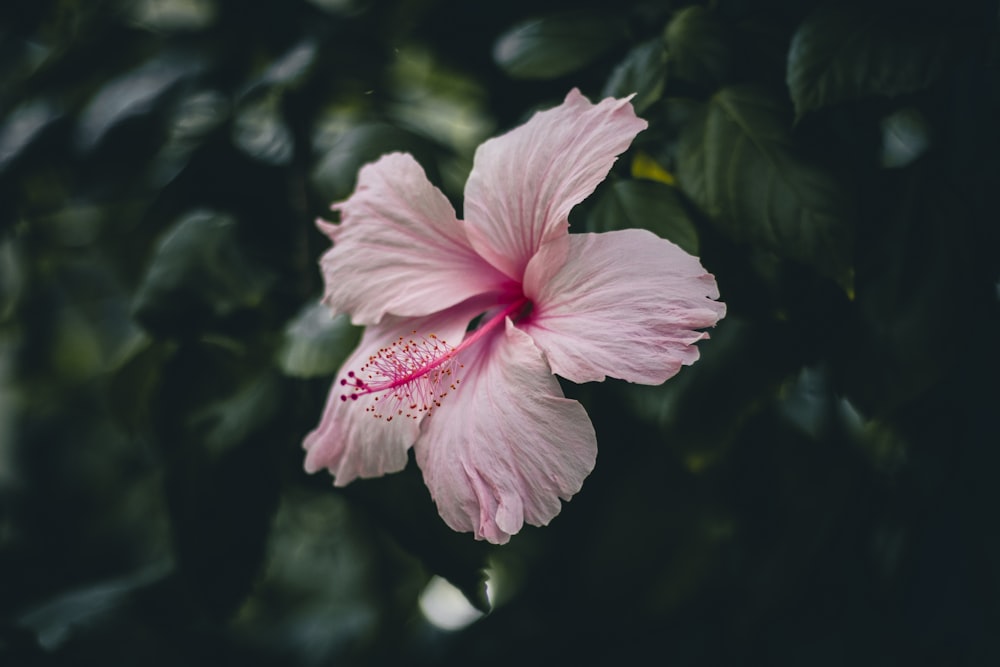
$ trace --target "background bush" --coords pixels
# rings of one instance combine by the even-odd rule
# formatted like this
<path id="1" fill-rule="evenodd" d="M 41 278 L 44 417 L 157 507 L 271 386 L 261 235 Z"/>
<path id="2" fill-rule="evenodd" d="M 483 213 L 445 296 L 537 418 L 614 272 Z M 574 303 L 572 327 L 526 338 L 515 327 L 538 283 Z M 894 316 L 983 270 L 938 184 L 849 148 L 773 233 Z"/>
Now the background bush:
<path id="1" fill-rule="evenodd" d="M 631 664 L 650 659 L 670 665 L 999 664 L 1000 584 L 998 373 L 1000 47 L 996 2 L 639 1 L 285 0 L 10 0 L 0 8 L 0 661 L 13 665 Z M 730 312 L 701 347 L 703 360 L 660 388 L 614 382 L 564 388 L 588 407 L 599 437 L 600 461 L 581 492 L 547 529 L 527 528 L 506 547 L 494 548 L 450 531 L 438 517 L 416 469 L 334 490 L 327 475 L 304 475 L 300 440 L 318 421 L 332 375 L 358 333 L 317 306 L 322 287 L 316 261 L 327 245 L 312 221 L 351 192 L 358 167 L 390 150 L 409 150 L 458 205 L 476 144 L 559 101 L 575 85 L 591 98 L 628 95 L 649 125 L 598 191 L 572 213 L 574 231 L 644 226 L 698 254 L 717 280 Z M 460 632 L 438 630 L 420 614 L 417 596 L 437 574 L 483 609 L 488 565 L 495 610 Z"/>

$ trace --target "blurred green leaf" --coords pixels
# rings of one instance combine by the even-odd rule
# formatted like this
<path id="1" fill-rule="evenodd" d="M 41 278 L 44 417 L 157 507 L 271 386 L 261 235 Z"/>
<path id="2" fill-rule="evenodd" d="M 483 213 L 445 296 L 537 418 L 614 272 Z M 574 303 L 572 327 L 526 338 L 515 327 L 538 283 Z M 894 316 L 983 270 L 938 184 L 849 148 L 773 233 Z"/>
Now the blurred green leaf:
<path id="1" fill-rule="evenodd" d="M 365 164 L 375 161 L 384 154 L 396 151 L 409 152 L 421 163 L 432 181 L 436 181 L 438 176 L 429 142 L 415 134 L 390 124 L 371 122 L 357 125 L 345 131 L 313 169 L 310 180 L 323 201 L 331 202 L 345 199 L 353 190 L 359 169 Z"/>
<path id="2" fill-rule="evenodd" d="M 474 607 L 485 613 L 491 609 L 486 593 L 486 576 L 485 571 L 490 545 L 482 541 L 471 540 L 468 535 L 453 531 L 442 521 L 416 466 L 411 463 L 402 472 L 350 485 L 343 490 L 344 494 L 367 512 L 408 552 L 419 559 L 428 570 L 443 577 L 460 590 Z"/>
<path id="3" fill-rule="evenodd" d="M 302 84 L 316 60 L 318 52 L 318 43 L 314 38 L 308 37 L 302 40 L 280 57 L 270 64 L 253 86 L 293 88 Z"/>
<path id="4" fill-rule="evenodd" d="M 843 391 L 867 414 L 880 417 L 913 400 L 947 375 L 965 355 L 941 353 L 951 347 L 955 322 L 943 314 L 967 312 L 963 302 L 976 282 L 963 235 L 956 232 L 956 224 L 974 217 L 954 188 L 940 180 L 940 164 L 930 159 L 919 161 L 908 169 L 882 172 L 885 178 L 878 184 L 893 203 L 892 210 L 880 218 L 863 245 L 859 246 L 856 306 L 860 326 L 838 342 L 838 362 L 835 368 L 842 374 Z"/>
<path id="5" fill-rule="evenodd" d="M 168 53 L 155 58 L 107 83 L 92 98 L 80 116 L 76 130 L 76 143 L 78 148 L 85 151 L 91 150 L 99 145 L 107 134 L 125 120 L 152 112 L 165 95 L 181 82 L 200 73 L 204 67 L 204 63 L 189 52 Z"/>
<path id="6" fill-rule="evenodd" d="M 944 9 L 935 17 L 921 15 L 920 10 L 906 11 L 889 2 L 877 5 L 833 4 L 816 11 L 801 24 L 792 39 L 787 62 L 787 81 L 797 116 L 844 101 L 873 95 L 894 96 L 925 88 L 939 76 L 953 46 L 951 28 L 954 21 L 951 9 Z"/>
<path id="7" fill-rule="evenodd" d="M 117 369 L 111 377 L 108 393 L 111 412 L 117 420 L 133 433 L 139 432 L 148 427 L 152 402 L 158 383 L 163 365 L 175 348 L 171 343 L 154 341 L 147 337 L 143 346 Z"/>
<path id="8" fill-rule="evenodd" d="M 660 38 L 656 38 L 643 43 L 633 48 L 626 57 L 613 71 L 602 92 L 602 96 L 622 97 L 635 93 L 632 103 L 637 113 L 641 114 L 652 104 L 661 98 L 665 85 L 667 69 L 667 53 Z"/>
<path id="9" fill-rule="evenodd" d="M 780 385 L 800 365 L 799 352 L 785 342 L 792 332 L 784 324 L 755 322 L 730 314 L 711 331 L 711 339 L 699 343 L 700 360 L 663 385 L 652 387 L 628 384 L 623 387 L 629 410 L 641 420 L 654 425 L 665 433 L 674 455 L 682 458 L 686 468 L 693 473 L 700 473 L 725 460 L 725 454 L 747 420 L 771 402 Z M 726 420 L 712 418 L 716 414 L 727 414 Z"/>
<path id="10" fill-rule="evenodd" d="M 673 242 L 692 255 L 698 255 L 699 245 L 697 231 L 682 204 L 678 192 L 672 187 L 655 181 L 623 180 L 615 183 L 604 191 L 591 211 L 588 220 L 588 228 L 595 232 L 601 232 L 632 228 L 643 228 Z"/>
<path id="11" fill-rule="evenodd" d="M 273 93 L 247 104 L 237 112 L 232 132 L 232 139 L 235 145 L 252 158 L 273 166 L 286 166 L 291 162 L 294 150 L 294 141 L 290 130 L 282 116 L 281 109 L 281 96 Z"/>
<path id="12" fill-rule="evenodd" d="M 899 168 L 907 166 L 922 155 L 929 147 L 931 143 L 930 126 L 925 116 L 916 108 L 908 107 L 890 114 L 881 121 L 882 137 L 881 163 L 884 168 Z"/>
<path id="13" fill-rule="evenodd" d="M 23 255 L 23 249 L 10 237 L 0 239 L 0 323 L 7 323 L 13 316 L 25 290 L 26 277 L 25 272 L 25 259 Z"/>
<path id="14" fill-rule="evenodd" d="M 190 584 L 193 594 L 211 614 L 221 618 L 234 611 L 248 593 L 265 552 L 271 517 L 279 498 L 280 453 L 293 445 L 294 437 L 288 424 L 290 392 L 281 386 L 282 379 L 269 368 L 256 368 L 246 354 L 202 342 L 181 344 L 163 365 L 153 400 L 153 433 L 166 461 L 165 483 L 179 574 Z"/>
<path id="15" fill-rule="evenodd" d="M 849 290 L 852 278 L 853 198 L 829 172 L 797 156 L 786 122 L 783 105 L 761 89 L 749 86 L 723 88 L 709 102 L 701 119 L 689 124 L 682 130 L 678 174 L 683 188 L 707 213 L 721 232 L 735 242 L 748 243 L 771 250 L 784 258 L 799 261 L 834 279 Z"/>
<path id="16" fill-rule="evenodd" d="M 360 336 L 360 328 L 351 325 L 348 315 L 342 313 L 334 316 L 328 307 L 318 301 L 306 305 L 286 327 L 282 344 L 278 352 L 278 364 L 286 374 L 294 377 L 307 378 L 326 376 L 335 372 L 354 348 Z"/>
<path id="17" fill-rule="evenodd" d="M 200 90 L 185 96 L 178 101 L 167 124 L 167 139 L 152 165 L 151 182 L 159 186 L 167 184 L 180 173 L 196 149 L 204 145 L 218 128 L 230 117 L 231 112 L 229 99 L 216 90 Z"/>
<path id="18" fill-rule="evenodd" d="M 233 395 L 205 406 L 190 417 L 192 429 L 204 432 L 203 443 L 212 456 L 220 456 L 231 448 L 236 447 L 250 439 L 255 432 L 268 424 L 281 402 L 281 386 L 278 375 L 264 372 L 261 376 L 245 384 Z"/>
<path id="19" fill-rule="evenodd" d="M 162 561 L 129 574 L 89 585 L 63 594 L 27 611 L 19 620 L 19 624 L 36 632 L 39 644 L 48 652 L 53 652 L 66 644 L 79 640 L 82 636 L 106 626 L 120 625 L 126 618 L 135 622 L 139 596 L 169 576 L 171 567 L 168 562 Z"/>
<path id="20" fill-rule="evenodd" d="M 572 13 L 551 15 L 519 23 L 500 36 L 493 49 L 494 60 L 511 77 L 521 79 L 551 79 L 571 73 L 595 61 L 624 39 L 626 35 L 624 22 L 617 16 L 581 11 Z"/>
<path id="21" fill-rule="evenodd" d="M 711 10 L 695 5 L 678 12 L 665 29 L 664 39 L 669 57 L 669 73 L 679 79 L 703 85 L 712 91 L 730 78 L 732 56 L 730 51 L 732 40 L 725 26 Z"/>
<path id="22" fill-rule="evenodd" d="M 243 252 L 237 239 L 235 218 L 227 214 L 209 210 L 199 210 L 186 214 L 169 229 L 157 247 L 148 269 L 135 294 L 133 308 L 137 318 L 146 328 L 156 334 L 173 335 L 197 328 L 205 317 L 223 317 L 237 310 L 251 307 L 260 303 L 273 278 L 272 274 L 252 260 Z"/>
<path id="23" fill-rule="evenodd" d="M 201 30 L 211 25 L 214 21 L 218 12 L 215 0 L 133 0 L 128 8 L 129 18 L 136 24 L 153 32 L 181 32 Z"/>
<path id="24" fill-rule="evenodd" d="M 11 111 L 0 125 L 0 174 L 40 137 L 62 115 L 54 103 L 45 99 L 34 99 L 20 104 Z"/>

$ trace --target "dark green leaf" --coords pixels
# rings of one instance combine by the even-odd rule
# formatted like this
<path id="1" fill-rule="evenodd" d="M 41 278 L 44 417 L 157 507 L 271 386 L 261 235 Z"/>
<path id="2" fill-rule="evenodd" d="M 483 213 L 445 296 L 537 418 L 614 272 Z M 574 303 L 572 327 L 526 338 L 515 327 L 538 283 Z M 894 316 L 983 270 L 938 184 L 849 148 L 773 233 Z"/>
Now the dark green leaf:
<path id="1" fill-rule="evenodd" d="M 351 128 L 344 132 L 314 168 L 311 175 L 312 184 L 323 201 L 337 201 L 349 196 L 354 187 L 358 171 L 363 165 L 376 160 L 384 154 L 396 151 L 411 152 L 428 173 L 430 180 L 435 181 L 438 175 L 435 169 L 428 142 L 415 134 L 386 123 L 366 123 Z"/>
<path id="2" fill-rule="evenodd" d="M 418 470 L 412 464 L 399 473 L 350 485 L 344 489 L 345 495 L 366 511 L 407 551 L 418 558 L 428 570 L 443 577 L 461 591 L 472 605 L 481 611 L 489 612 L 490 604 L 486 594 L 486 578 L 485 569 L 490 546 L 483 542 L 469 539 L 469 535 L 452 531 L 441 519 L 429 495 Z"/>
<path id="3" fill-rule="evenodd" d="M 234 395 L 210 404 L 190 417 L 193 430 L 203 431 L 203 444 L 211 456 L 218 457 L 224 454 L 230 449 L 247 441 L 274 417 L 276 408 L 281 404 L 281 386 L 277 375 L 266 373 L 245 384 Z"/>
<path id="4" fill-rule="evenodd" d="M 215 20 L 217 9 L 215 4 L 204 0 L 139 0 L 129 4 L 129 18 L 137 25 L 153 32 L 190 32 L 206 28 Z"/>
<path id="5" fill-rule="evenodd" d="M 668 25 L 665 32 L 665 39 L 670 62 L 669 73 L 679 79 L 703 85 L 711 90 L 728 80 L 731 68 L 730 38 L 726 27 L 711 11 L 700 6 L 691 6 L 679 12 Z"/>
<path id="6" fill-rule="evenodd" d="M 237 240 L 235 218 L 215 211 L 202 210 L 190 213 L 178 221 L 166 234 L 158 246 L 146 274 L 135 295 L 133 306 L 137 317 L 150 331 L 170 335 L 196 327 L 198 319 L 206 317 L 223 317 L 235 311 L 259 304 L 274 276 L 244 255 Z"/>
<path id="7" fill-rule="evenodd" d="M 682 131 L 678 173 L 683 189 L 704 209 L 720 230 L 733 241 L 749 243 L 803 263 L 849 288 L 852 274 L 853 212 L 852 197 L 831 174 L 797 156 L 788 130 L 783 105 L 754 86 L 722 88 L 710 101 L 702 118 L 690 124 Z"/>
<path id="8" fill-rule="evenodd" d="M 302 40 L 270 65 L 252 86 L 279 87 L 292 88 L 301 84 L 315 62 L 318 51 L 318 45 L 315 39 L 309 37 Z"/>
<path id="9" fill-rule="evenodd" d="M 667 68 L 667 56 L 662 40 L 657 38 L 643 43 L 633 48 L 625 59 L 613 71 L 602 92 L 603 96 L 622 97 L 635 93 L 632 103 L 637 113 L 641 113 L 661 97 L 665 85 Z"/>
<path id="10" fill-rule="evenodd" d="M 26 281 L 23 251 L 11 238 L 0 240 L 0 323 L 7 323 L 12 317 L 25 290 Z"/>
<path id="11" fill-rule="evenodd" d="M 346 314 L 333 315 L 329 308 L 319 302 L 312 302 L 302 309 L 286 328 L 283 343 L 278 354 L 278 364 L 286 374 L 295 377 L 308 378 L 329 375 L 336 371 L 358 341 L 360 328 L 352 326 Z"/>
<path id="12" fill-rule="evenodd" d="M 112 129 L 127 119 L 150 113 L 177 84 L 200 73 L 204 65 L 200 60 L 186 53 L 181 55 L 167 54 L 152 60 L 109 82 L 92 98 L 81 114 L 76 132 L 76 143 L 81 150 L 90 150 L 97 146 Z"/>
<path id="13" fill-rule="evenodd" d="M 620 18 L 594 13 L 579 12 L 546 16 L 517 24 L 502 35 L 495 44 L 493 54 L 495 61 L 510 77 L 524 79 L 551 79 L 571 73 L 595 61 L 625 37 L 624 24 Z"/>
<path id="14" fill-rule="evenodd" d="M 932 18 L 899 11 L 890 4 L 879 6 L 836 4 L 817 11 L 807 18 L 793 36 L 787 63 L 787 82 L 798 116 L 842 101 L 877 95 L 894 96 L 923 89 L 938 77 L 952 47 L 953 36 L 949 28 L 954 21 L 947 14 Z"/>
<path id="15" fill-rule="evenodd" d="M 109 388 L 109 401 L 111 412 L 121 424 L 134 433 L 148 427 L 152 402 L 157 387 L 162 367 L 173 351 L 172 343 L 153 341 L 147 337 L 143 346 L 118 368 L 111 377 Z"/>
<path id="16" fill-rule="evenodd" d="M 675 189 L 667 185 L 653 181 L 625 180 L 616 183 L 606 190 L 596 203 L 589 216 L 588 226 L 592 231 L 600 232 L 632 228 L 643 228 L 675 243 L 690 254 L 697 255 L 699 248 L 697 231 L 684 208 Z"/>
<path id="17" fill-rule="evenodd" d="M 970 312 L 966 300 L 975 293 L 962 235 L 955 230 L 960 221 L 973 219 L 965 202 L 947 182 L 942 182 L 940 164 L 928 158 L 897 172 L 884 172 L 886 178 L 878 184 L 894 207 L 869 224 L 868 243 L 859 245 L 856 308 L 862 325 L 838 341 L 840 362 L 836 367 L 844 375 L 844 390 L 866 414 L 886 414 L 913 399 L 954 368 L 962 355 L 942 354 L 951 344 L 955 322 L 942 314 Z"/>
<path id="18" fill-rule="evenodd" d="M 4 170 L 40 137 L 54 122 L 60 118 L 61 114 L 54 104 L 44 99 L 36 99 L 21 103 L 6 117 L 0 127 L 0 173 Z"/>
<path id="19" fill-rule="evenodd" d="M 281 115 L 280 95 L 272 94 L 247 105 L 237 113 L 232 134 L 233 142 L 248 155 L 269 165 L 284 166 L 289 164 L 293 156 L 294 144 L 291 132 Z"/>
<path id="20" fill-rule="evenodd" d="M 923 114 L 917 109 L 910 107 L 898 111 L 884 118 L 881 123 L 882 137 L 881 164 L 886 168 L 898 168 L 907 166 L 923 154 L 930 147 L 931 140 L 929 123 Z"/>
<path id="21" fill-rule="evenodd" d="M 181 575 L 191 586 L 193 593 L 210 612 L 223 616 L 233 611 L 250 589 L 265 549 L 272 513 L 279 499 L 279 454 L 295 444 L 288 423 L 290 393 L 271 369 L 256 370 L 245 355 L 211 345 L 194 343 L 180 346 L 163 367 L 153 402 L 153 432 L 166 463 L 165 484 L 174 539 L 175 554 Z"/>
<path id="22" fill-rule="evenodd" d="M 177 176 L 188 162 L 193 152 L 207 141 L 215 130 L 229 118 L 231 113 L 229 99 L 217 91 L 209 90 L 201 90 L 188 95 L 178 102 L 168 123 L 167 141 L 159 153 L 159 158 L 154 161 L 152 178 L 153 182 L 161 185 L 168 183 Z"/>

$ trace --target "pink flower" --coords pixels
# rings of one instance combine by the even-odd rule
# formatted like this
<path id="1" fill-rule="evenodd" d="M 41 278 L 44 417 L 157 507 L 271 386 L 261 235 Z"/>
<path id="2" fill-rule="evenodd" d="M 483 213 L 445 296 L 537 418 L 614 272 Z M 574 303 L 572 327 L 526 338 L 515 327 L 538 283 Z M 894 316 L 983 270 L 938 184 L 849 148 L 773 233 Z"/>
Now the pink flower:
<path id="1" fill-rule="evenodd" d="M 465 221 L 458 220 L 453 207 L 409 154 L 393 153 L 361 169 L 355 194 L 333 208 L 341 213 L 341 224 L 317 223 L 335 244 L 321 260 L 326 286 L 325 303 L 368 329 L 333 385 L 320 426 L 305 438 L 307 472 L 328 468 L 337 486 L 403 469 L 411 445 L 438 510 L 449 526 L 495 543 L 504 543 L 525 524 L 546 525 L 579 489 L 596 462 L 596 433 L 582 405 L 564 397 L 554 373 L 576 383 L 602 380 L 607 376 L 645 384 L 660 384 L 699 357 L 695 344 L 725 313 L 714 279 L 692 255 L 644 230 L 569 235 L 567 218 L 572 208 L 591 194 L 646 122 L 636 117 L 628 99 L 606 99 L 594 105 L 574 89 L 560 106 L 534 115 L 526 124 L 479 146 L 465 192 Z"/>

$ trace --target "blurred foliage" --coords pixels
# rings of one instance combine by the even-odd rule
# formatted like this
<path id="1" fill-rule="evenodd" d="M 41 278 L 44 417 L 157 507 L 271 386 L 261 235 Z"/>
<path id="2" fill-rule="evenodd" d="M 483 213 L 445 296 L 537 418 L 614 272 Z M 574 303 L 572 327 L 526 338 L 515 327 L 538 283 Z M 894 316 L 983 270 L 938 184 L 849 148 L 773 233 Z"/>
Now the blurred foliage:
<path id="1" fill-rule="evenodd" d="M 471 3 L 458 1 L 10 0 L 0 10 L 0 665 L 630 664 L 650 661 L 674 665 L 1000 664 L 1000 535 L 998 530 L 1000 277 L 1000 34 L 996 1 L 835 3 L 768 0 Z M 576 232 L 645 227 L 696 253 L 717 277 L 730 314 L 701 346 L 702 360 L 661 387 L 564 384 L 594 419 L 602 455 L 582 491 L 546 529 L 527 528 L 506 547 L 493 548 L 451 531 L 440 521 L 416 469 L 334 490 L 327 476 L 303 474 L 300 441 L 319 418 L 332 374 L 357 339 L 358 331 L 317 304 L 323 288 L 316 262 L 328 244 L 312 223 L 352 190 L 358 167 L 390 150 L 409 150 L 457 204 L 478 143 L 558 101 L 575 85 L 590 97 L 629 95 L 649 125 L 603 185 L 571 215 Z M 463 631 L 443 632 L 421 616 L 417 598 L 434 574 L 448 579 L 483 611 L 488 565 L 494 609 Z"/>

